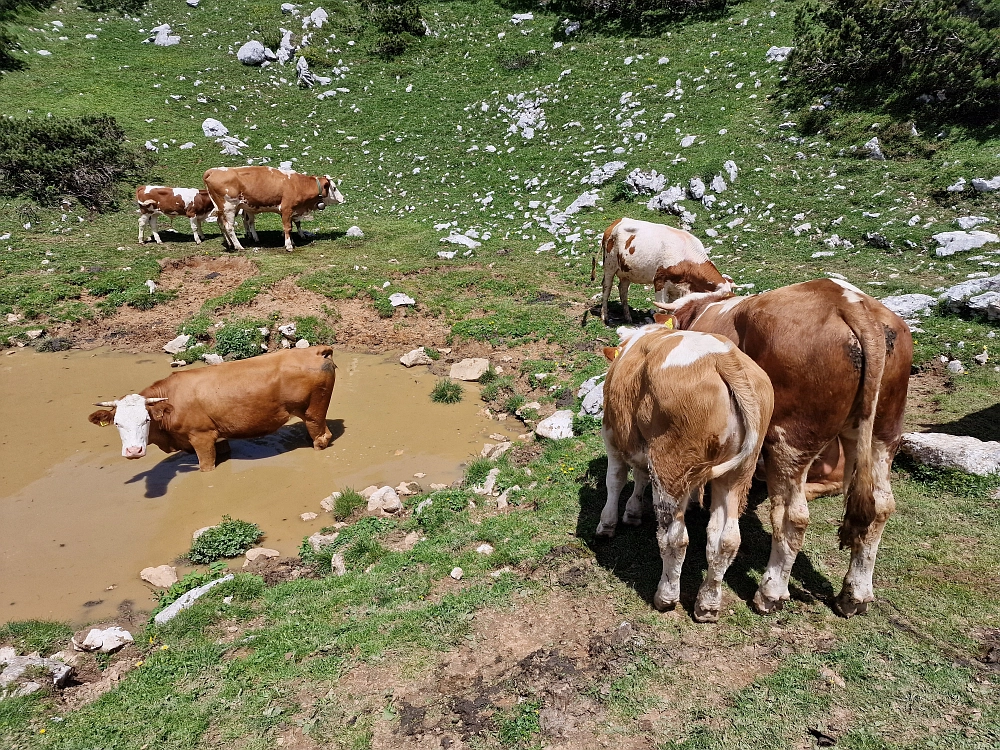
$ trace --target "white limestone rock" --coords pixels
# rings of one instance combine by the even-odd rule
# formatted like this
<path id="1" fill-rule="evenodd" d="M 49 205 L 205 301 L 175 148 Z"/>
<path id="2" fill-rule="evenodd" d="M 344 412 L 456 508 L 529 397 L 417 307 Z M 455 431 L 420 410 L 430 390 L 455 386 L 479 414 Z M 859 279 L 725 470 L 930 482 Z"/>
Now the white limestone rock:
<path id="1" fill-rule="evenodd" d="M 489 360 L 485 358 L 466 358 L 458 362 L 453 364 L 450 369 L 449 377 L 456 380 L 460 380 L 470 382 L 477 381 L 489 369 Z"/>
<path id="2" fill-rule="evenodd" d="M 263 44 L 256 40 L 250 40 L 240 47 L 237 53 L 237 58 L 242 64 L 250 66 L 260 66 L 265 60 L 265 48 Z"/>
<path id="3" fill-rule="evenodd" d="M 364 234 L 362 230 L 357 226 L 351 226 L 346 232 L 346 236 L 349 238 L 363 238 Z"/>
<path id="4" fill-rule="evenodd" d="M 936 257 L 946 257 L 961 252 L 977 249 L 989 243 L 1000 242 L 1000 237 L 993 233 L 977 230 L 972 231 L 956 231 L 944 232 L 933 235 L 939 246 L 935 251 Z"/>
<path id="5" fill-rule="evenodd" d="M 905 433 L 902 437 L 901 450 L 918 462 L 936 468 L 955 469 L 966 473 L 984 476 L 996 472 L 1000 467 L 1000 442 L 993 441 L 985 442 L 970 436 L 959 436 L 937 433 Z"/>
<path id="6" fill-rule="evenodd" d="M 398 513 L 402 508 L 402 504 L 393 487 L 388 486 L 384 486 L 373 493 L 368 499 L 367 511 L 376 513 L 380 511 L 386 513 L 391 514 Z"/>
<path id="7" fill-rule="evenodd" d="M 974 190 L 978 192 L 994 192 L 1000 190 L 1000 176 L 996 176 L 991 179 L 979 178 L 974 178 L 971 183 Z"/>
<path id="8" fill-rule="evenodd" d="M 314 552 L 319 552 L 324 548 L 334 543 L 340 534 L 335 532 L 328 534 L 318 532 L 309 536 L 307 540 Z"/>
<path id="9" fill-rule="evenodd" d="M 8 688 L 13 684 L 30 668 L 41 668 L 49 672 L 54 686 L 62 687 L 73 673 L 73 667 L 55 659 L 41 657 L 37 654 L 19 656 L 13 647 L 0 647 L 0 699 L 8 696 Z M 41 689 L 41 685 L 36 682 L 32 682 L 12 691 L 10 697 L 26 695 Z"/>
<path id="10" fill-rule="evenodd" d="M 394 307 L 403 306 L 410 306 L 415 305 L 415 299 L 403 293 L 396 292 L 389 296 L 389 303 Z"/>
<path id="11" fill-rule="evenodd" d="M 965 230 L 970 230 L 981 224 L 986 223 L 989 221 L 988 217 L 980 216 L 965 216 L 963 217 L 958 217 L 956 221 L 960 229 Z"/>
<path id="12" fill-rule="evenodd" d="M 191 607 L 200 598 L 217 585 L 233 580 L 234 576 L 230 573 L 218 579 L 209 582 L 186 593 L 174 602 L 168 607 L 160 612 L 154 617 L 154 621 L 158 626 L 167 623 L 182 611 Z"/>
<path id="13" fill-rule="evenodd" d="M 602 382 L 587 393 L 583 400 L 579 414 L 580 416 L 589 415 L 599 418 L 603 418 L 603 389 L 604 383 Z M 572 422 L 569 427 L 572 428 Z"/>
<path id="14" fill-rule="evenodd" d="M 932 295 L 915 293 L 888 297 L 881 300 L 884 306 L 904 319 L 913 318 L 918 315 L 929 315 L 933 306 L 938 302 Z"/>
<path id="15" fill-rule="evenodd" d="M 692 177 L 689 182 L 689 193 L 692 199 L 697 200 L 701 200 L 704 196 L 706 191 L 706 187 L 703 181 L 700 177 Z"/>
<path id="16" fill-rule="evenodd" d="M 204 120 L 202 124 L 203 133 L 206 137 L 213 138 L 217 138 L 225 136 L 229 133 L 228 129 L 222 122 L 210 117 Z"/>
<path id="17" fill-rule="evenodd" d="M 974 296 L 990 291 L 1000 291 L 1000 274 L 991 277 L 969 280 L 958 284 L 948 289 L 939 296 L 939 301 L 943 302 L 948 311 L 959 314 L 965 310 L 967 300 Z"/>
<path id="18" fill-rule="evenodd" d="M 540 436 L 555 440 L 573 438 L 573 430 L 572 426 L 573 418 L 573 412 L 570 410 L 560 410 L 540 422 L 535 429 L 535 433 Z"/>
<path id="19" fill-rule="evenodd" d="M 400 357 L 400 363 L 408 368 L 420 365 L 431 365 L 435 361 L 428 355 L 423 347 L 419 347 L 406 353 Z"/>
<path id="20" fill-rule="evenodd" d="M 140 578 L 154 586 L 160 588 L 169 588 L 179 580 L 175 568 L 169 565 L 164 564 L 159 566 L 144 568 L 140 573 Z"/>
<path id="21" fill-rule="evenodd" d="M 181 334 L 164 345 L 161 349 L 170 354 L 177 354 L 186 350 L 187 345 L 191 338 L 191 336 L 186 334 Z"/>
<path id="22" fill-rule="evenodd" d="M 489 496 L 494 494 L 496 481 L 500 471 L 500 468 L 492 468 L 488 473 L 482 485 L 478 485 L 471 488 L 475 494 L 480 495 Z"/>
<path id="23" fill-rule="evenodd" d="M 768 63 L 785 62 L 795 47 L 787 46 L 783 47 L 775 46 L 771 46 L 766 52 L 766 60 Z"/>
<path id="24" fill-rule="evenodd" d="M 1000 320 L 1000 292 L 994 291 L 990 291 L 968 298 L 966 305 L 968 310 L 974 313 L 983 314 L 987 316 L 988 320 L 993 321 Z"/>
<path id="25" fill-rule="evenodd" d="M 128 631 L 118 626 L 114 626 L 104 629 L 92 628 L 82 641 L 77 641 L 75 637 L 71 640 L 74 649 L 78 651 L 107 653 L 111 653 L 119 649 L 128 643 L 134 643 L 133 635 Z"/>

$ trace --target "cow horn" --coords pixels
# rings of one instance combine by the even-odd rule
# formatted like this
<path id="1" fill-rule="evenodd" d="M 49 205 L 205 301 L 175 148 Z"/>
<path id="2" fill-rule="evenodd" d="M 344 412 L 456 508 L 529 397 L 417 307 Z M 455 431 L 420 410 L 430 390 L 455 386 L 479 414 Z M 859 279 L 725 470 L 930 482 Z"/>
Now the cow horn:
<path id="1" fill-rule="evenodd" d="M 146 398 L 145 401 L 146 405 L 150 404 L 168 400 L 168 397 L 156 397 L 154 398 Z"/>
<path id="2" fill-rule="evenodd" d="M 667 312 L 671 313 L 675 312 L 678 306 L 676 302 L 672 303 L 662 303 L 658 301 L 654 301 L 654 305 L 658 308 Z"/>
<path id="3" fill-rule="evenodd" d="M 103 402 L 95 402 L 94 405 L 101 407 L 108 408 L 112 408 L 117 406 L 117 401 L 105 401 Z"/>

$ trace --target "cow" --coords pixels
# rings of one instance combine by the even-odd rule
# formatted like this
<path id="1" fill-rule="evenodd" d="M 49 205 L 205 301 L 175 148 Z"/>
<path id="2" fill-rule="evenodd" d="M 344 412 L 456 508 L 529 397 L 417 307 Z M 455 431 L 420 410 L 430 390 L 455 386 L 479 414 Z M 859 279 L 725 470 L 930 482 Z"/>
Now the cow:
<path id="1" fill-rule="evenodd" d="M 304 421 L 315 450 L 325 449 L 333 437 L 326 424 L 326 416 L 335 382 L 336 374 L 332 348 L 327 345 L 283 350 L 248 359 L 172 374 L 139 392 L 116 400 L 96 403 L 103 408 L 90 414 L 89 421 L 102 427 L 115 423 L 122 441 L 122 455 L 128 459 L 138 459 L 146 454 L 147 442 L 156 445 L 167 453 L 181 450 L 196 453 L 201 471 L 212 471 L 216 464 L 216 442 L 230 438 L 243 439 L 260 437 L 278 430 L 293 415 Z"/>
<path id="2" fill-rule="evenodd" d="M 140 214 L 138 239 L 140 245 L 145 243 L 144 229 L 148 224 L 156 244 L 162 244 L 157 227 L 157 216 L 162 215 L 172 217 L 185 216 L 189 218 L 195 242 L 200 245 L 203 239 L 202 224 L 216 210 L 207 190 L 192 188 L 175 188 L 147 185 L 136 188 L 136 201 Z"/>
<path id="3" fill-rule="evenodd" d="M 597 531 L 597 537 L 613 537 L 618 517 L 618 503 L 630 466 L 634 474 L 634 490 L 627 503 L 622 522 L 641 525 L 643 492 L 652 479 L 658 542 L 663 564 L 662 575 L 652 603 L 663 611 L 678 602 L 680 573 L 688 543 L 685 514 L 690 498 L 701 496 L 705 483 L 712 482 L 711 506 L 707 546 L 708 572 L 695 601 L 694 616 L 697 621 L 717 621 L 722 597 L 721 583 L 740 546 L 739 518 L 745 508 L 757 459 L 772 412 L 773 392 L 766 373 L 724 336 L 673 330 L 658 324 L 635 329 L 619 328 L 624 344 L 603 351 L 611 363 L 604 385 L 604 411 L 602 433 L 608 456 L 607 499 Z"/>
<path id="4" fill-rule="evenodd" d="M 754 598 L 754 606 L 761 614 L 775 611 L 789 598 L 788 579 L 809 523 L 808 480 L 816 478 L 814 462 L 819 456 L 835 474 L 842 471 L 846 510 L 838 532 L 841 548 L 850 548 L 851 561 L 833 608 L 846 618 L 865 612 L 874 599 L 872 575 L 883 528 L 896 507 L 888 475 L 900 441 L 912 358 L 912 339 L 909 329 L 899 316 L 846 281 L 824 278 L 792 285 L 750 297 L 733 296 L 730 292 L 696 293 L 668 304 L 656 303 L 670 314 L 653 316 L 680 329 L 720 334 L 732 340 L 768 374 L 774 388 L 775 408 L 763 447 L 764 470 L 771 503 L 772 547 L 770 558 Z"/>
<path id="5" fill-rule="evenodd" d="M 604 274 L 602 286 L 601 319 L 606 324 L 608 316 L 608 302 L 616 274 L 619 280 L 618 287 L 626 322 L 631 323 L 631 314 L 628 299 L 630 283 L 653 284 L 657 300 L 668 302 L 692 292 L 729 291 L 733 290 L 733 280 L 721 274 L 708 257 L 702 242 L 691 233 L 665 225 L 621 217 L 604 231 L 602 241 Z M 596 256 L 593 260 L 591 281 L 595 278 Z"/>
<path id="6" fill-rule="evenodd" d="M 243 250 L 236 233 L 235 220 L 238 212 L 243 210 L 246 232 L 257 242 L 254 220 L 257 213 L 280 213 L 284 232 L 284 246 L 289 253 L 295 248 L 291 240 L 291 225 L 294 220 L 301 234 L 300 220 L 310 217 L 313 211 L 322 210 L 329 204 L 341 204 L 346 200 L 329 176 L 318 177 L 265 166 L 249 166 L 236 168 L 220 167 L 207 170 L 203 177 L 206 186 L 220 213 L 219 221 L 225 242 L 234 250 Z"/>

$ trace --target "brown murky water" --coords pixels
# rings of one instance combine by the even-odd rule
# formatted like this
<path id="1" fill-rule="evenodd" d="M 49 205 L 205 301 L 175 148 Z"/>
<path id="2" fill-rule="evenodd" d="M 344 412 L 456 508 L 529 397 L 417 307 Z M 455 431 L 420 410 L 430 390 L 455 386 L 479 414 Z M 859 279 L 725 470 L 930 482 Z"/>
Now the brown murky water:
<path id="1" fill-rule="evenodd" d="M 328 418 L 335 440 L 326 451 L 314 451 L 301 424 L 291 423 L 267 438 L 232 442 L 232 456 L 210 473 L 199 473 L 194 455 L 163 453 L 153 445 L 144 459 L 124 460 L 118 433 L 113 427 L 99 428 L 86 421 L 94 402 L 137 391 L 169 373 L 169 357 L 99 352 L 47 354 L 21 351 L 0 357 L 0 622 L 37 618 L 83 623 L 113 616 L 123 601 L 132 601 L 137 609 L 152 608 L 151 590 L 137 576 L 142 567 L 169 563 L 189 548 L 193 530 L 218 522 L 224 513 L 259 524 L 266 534 L 261 544 L 293 555 L 304 537 L 333 522 L 318 503 L 335 489 L 410 481 L 418 471 L 427 474 L 419 483 L 450 482 L 462 476 L 460 464 L 479 452 L 490 433 L 515 434 L 512 429 L 477 414 L 481 405 L 474 388 L 467 387 L 465 401 L 454 405 L 433 404 L 428 396 L 436 378 L 423 368 L 405 370 L 395 357 L 336 352 L 338 373 Z M 310 511 L 321 514 L 315 521 L 302 522 L 298 515 Z"/>

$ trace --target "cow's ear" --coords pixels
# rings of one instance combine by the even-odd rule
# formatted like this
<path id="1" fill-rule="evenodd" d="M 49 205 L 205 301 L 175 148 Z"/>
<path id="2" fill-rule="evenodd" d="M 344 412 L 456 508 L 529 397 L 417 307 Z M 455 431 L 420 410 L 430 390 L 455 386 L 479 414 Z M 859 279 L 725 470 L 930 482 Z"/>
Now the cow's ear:
<path id="1" fill-rule="evenodd" d="M 101 409 L 90 414 L 88 418 L 91 423 L 100 426 L 107 426 L 113 422 L 114 418 L 114 410 Z"/>
<path id="2" fill-rule="evenodd" d="M 603 347 L 603 353 L 606 358 L 609 362 L 613 362 L 618 355 L 618 347 Z"/>
<path id="3" fill-rule="evenodd" d="M 664 324 L 671 328 L 675 327 L 673 318 L 675 317 L 671 314 L 665 313 L 654 313 L 653 318 L 656 323 L 660 324 Z"/>
<path id="4" fill-rule="evenodd" d="M 173 406 L 167 402 L 159 402 L 147 405 L 147 409 L 152 419 L 159 422 L 161 421 L 173 411 Z"/>

